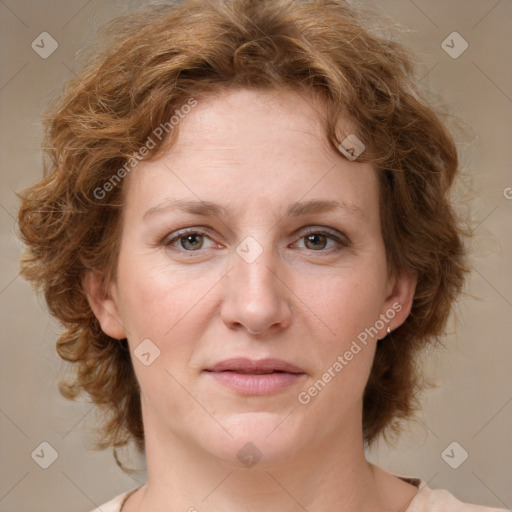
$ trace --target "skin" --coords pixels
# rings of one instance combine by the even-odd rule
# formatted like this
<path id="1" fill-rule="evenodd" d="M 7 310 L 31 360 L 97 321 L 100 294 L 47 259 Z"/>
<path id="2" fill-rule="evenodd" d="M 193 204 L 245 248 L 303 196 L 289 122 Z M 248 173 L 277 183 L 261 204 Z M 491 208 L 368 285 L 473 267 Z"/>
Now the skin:
<path id="1" fill-rule="evenodd" d="M 194 509 L 211 512 L 328 510 L 345 511 L 404 511 L 418 489 L 366 461 L 362 430 L 362 399 L 378 339 L 383 338 L 388 325 L 395 330 L 409 314 L 415 287 L 414 276 L 403 274 L 392 277 L 387 268 L 379 215 L 378 180 L 370 164 L 347 160 L 327 145 L 318 114 L 322 107 L 313 97 L 288 91 L 257 91 L 238 89 L 204 97 L 181 122 L 178 142 L 156 160 L 142 162 L 125 181 L 126 200 L 116 280 L 105 290 L 98 275 L 90 272 L 85 280 L 89 301 L 105 333 L 119 340 L 127 337 L 140 390 L 145 431 L 148 482 L 126 501 L 123 511 L 153 512 Z M 203 369 L 229 357 L 280 358 L 299 366 L 306 373 L 297 384 L 271 395 L 244 396 L 219 384 Z M 398 303 L 403 307 L 306 406 L 296 396 L 313 385 L 362 332 Z M 290 203 L 315 199 L 342 201 L 357 207 L 286 217 L 284 212 Z M 164 207 L 173 199 L 212 201 L 226 207 L 227 216 L 202 216 Z M 141 363 L 132 353 L 145 338 L 159 348 L 160 354 L 148 367 Z M 235 250 L 250 235 L 263 250 L 259 257 L 249 264 Z M 245 443 L 252 442 L 263 456 L 252 468 L 246 467 L 236 456 Z M 344 243 L 319 235 L 311 241 L 305 232 L 307 227 L 329 230 Z M 205 233 L 204 237 L 172 239 L 183 227 Z"/>

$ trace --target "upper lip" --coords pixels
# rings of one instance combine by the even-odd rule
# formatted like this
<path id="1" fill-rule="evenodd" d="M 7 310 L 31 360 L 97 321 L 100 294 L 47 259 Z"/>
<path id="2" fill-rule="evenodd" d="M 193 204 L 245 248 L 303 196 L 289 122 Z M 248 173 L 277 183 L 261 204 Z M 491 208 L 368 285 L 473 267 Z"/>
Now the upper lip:
<path id="1" fill-rule="evenodd" d="M 206 368 L 206 371 L 216 372 L 231 371 L 242 373 L 255 374 L 260 374 L 271 373 L 276 371 L 299 374 L 304 372 L 302 369 L 286 361 L 274 358 L 269 358 L 256 360 L 245 358 L 232 358 L 220 362 L 210 367 Z"/>

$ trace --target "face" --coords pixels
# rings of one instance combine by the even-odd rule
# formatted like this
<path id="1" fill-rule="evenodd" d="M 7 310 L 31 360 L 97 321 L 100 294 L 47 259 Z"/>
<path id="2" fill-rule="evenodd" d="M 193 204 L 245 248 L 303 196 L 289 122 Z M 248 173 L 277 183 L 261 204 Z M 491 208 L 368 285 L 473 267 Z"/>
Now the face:
<path id="1" fill-rule="evenodd" d="M 230 463 L 241 465 L 236 453 L 249 441 L 257 448 L 269 464 L 318 448 L 319 444 L 360 440 L 362 399 L 378 339 L 403 322 L 409 311 L 414 285 L 408 276 L 389 277 L 379 217 L 379 189 L 375 170 L 368 164 L 349 161 L 329 148 L 316 112 L 322 107 L 312 97 L 281 91 L 273 93 L 241 89 L 203 98 L 181 122 L 178 142 L 155 161 L 141 163 L 126 180 L 126 203 L 116 281 L 104 292 L 89 279 L 90 302 L 105 332 L 115 338 L 127 337 L 141 393 L 146 434 L 181 440 Z"/>

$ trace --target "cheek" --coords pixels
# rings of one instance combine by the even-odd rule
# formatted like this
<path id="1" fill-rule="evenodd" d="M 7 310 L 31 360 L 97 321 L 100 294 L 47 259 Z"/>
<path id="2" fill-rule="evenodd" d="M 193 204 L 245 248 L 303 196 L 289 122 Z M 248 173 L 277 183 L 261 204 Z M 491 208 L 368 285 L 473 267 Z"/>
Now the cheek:
<path id="1" fill-rule="evenodd" d="M 318 311 L 321 322 L 318 335 L 313 350 L 318 362 L 315 373 L 297 398 L 300 404 L 310 408 L 311 416 L 324 419 L 327 415 L 335 425 L 344 419 L 349 411 L 355 411 L 360 406 L 373 361 L 377 340 L 376 331 L 371 330 L 380 316 L 382 303 L 380 282 L 375 282 L 377 275 L 370 272 L 363 275 L 353 272 L 346 276 L 330 279 L 323 293 L 318 293 L 310 297 L 309 305 L 314 312 Z"/>
<path id="2" fill-rule="evenodd" d="M 126 258 L 119 264 L 119 294 L 121 298 L 120 311 L 128 333 L 128 339 L 135 373 L 146 402 L 159 409 L 171 411 L 180 410 L 182 417 L 191 412 L 186 409 L 181 411 L 183 403 L 190 405 L 179 383 L 187 382 L 191 358 L 204 332 L 201 311 L 204 305 L 201 301 L 207 284 L 202 282 L 192 286 L 189 279 L 185 279 L 177 272 L 162 268 L 161 264 L 135 264 L 133 260 Z"/>
<path id="3" fill-rule="evenodd" d="M 380 314 L 384 297 L 385 281 L 385 268 L 374 259 L 373 262 L 367 261 L 336 269 L 320 281 L 313 279 L 300 279 L 297 283 L 297 295 L 304 298 L 304 302 L 317 317 L 322 330 L 327 336 L 335 341 L 335 345 L 339 346 L 348 343 L 361 332 L 374 325 Z"/>
<path id="4" fill-rule="evenodd" d="M 121 316 L 126 320 L 129 331 L 144 336 L 150 335 L 145 330 L 151 331 L 152 335 L 161 339 L 170 328 L 184 316 L 190 303 L 198 292 L 193 283 L 180 278 L 180 274 L 175 272 L 171 276 L 171 271 L 156 258 L 143 255 L 139 257 L 125 253 L 120 255 L 118 270 L 120 309 Z"/>
<path id="5" fill-rule="evenodd" d="M 179 360 L 182 365 L 189 359 L 197 341 L 202 339 L 207 322 L 208 315 L 204 313 L 212 298 L 206 292 L 213 287 L 219 279 L 217 273 L 203 272 L 196 277 L 192 276 L 190 271 L 181 271 L 162 262 L 162 258 L 135 258 L 127 256 L 120 258 L 118 278 L 119 282 L 120 313 L 128 333 L 128 338 L 133 351 L 143 339 L 151 339 L 161 352 L 158 363 L 176 367 Z"/>

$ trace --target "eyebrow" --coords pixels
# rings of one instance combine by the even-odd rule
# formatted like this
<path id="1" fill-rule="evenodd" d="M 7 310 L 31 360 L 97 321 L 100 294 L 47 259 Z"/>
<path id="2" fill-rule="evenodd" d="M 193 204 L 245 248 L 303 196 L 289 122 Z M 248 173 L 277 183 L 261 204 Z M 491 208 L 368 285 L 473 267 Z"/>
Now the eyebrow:
<path id="1" fill-rule="evenodd" d="M 178 210 L 183 212 L 206 217 L 210 216 L 225 217 L 229 217 L 229 211 L 223 206 L 217 203 L 209 201 L 176 199 L 168 199 L 146 211 L 143 216 L 144 220 L 161 213 L 174 210 Z M 352 214 L 361 214 L 362 210 L 359 205 L 340 200 L 309 200 L 307 201 L 298 201 L 289 205 L 285 213 L 285 217 L 297 217 L 308 214 L 325 212 L 336 210 L 344 210 Z"/>

